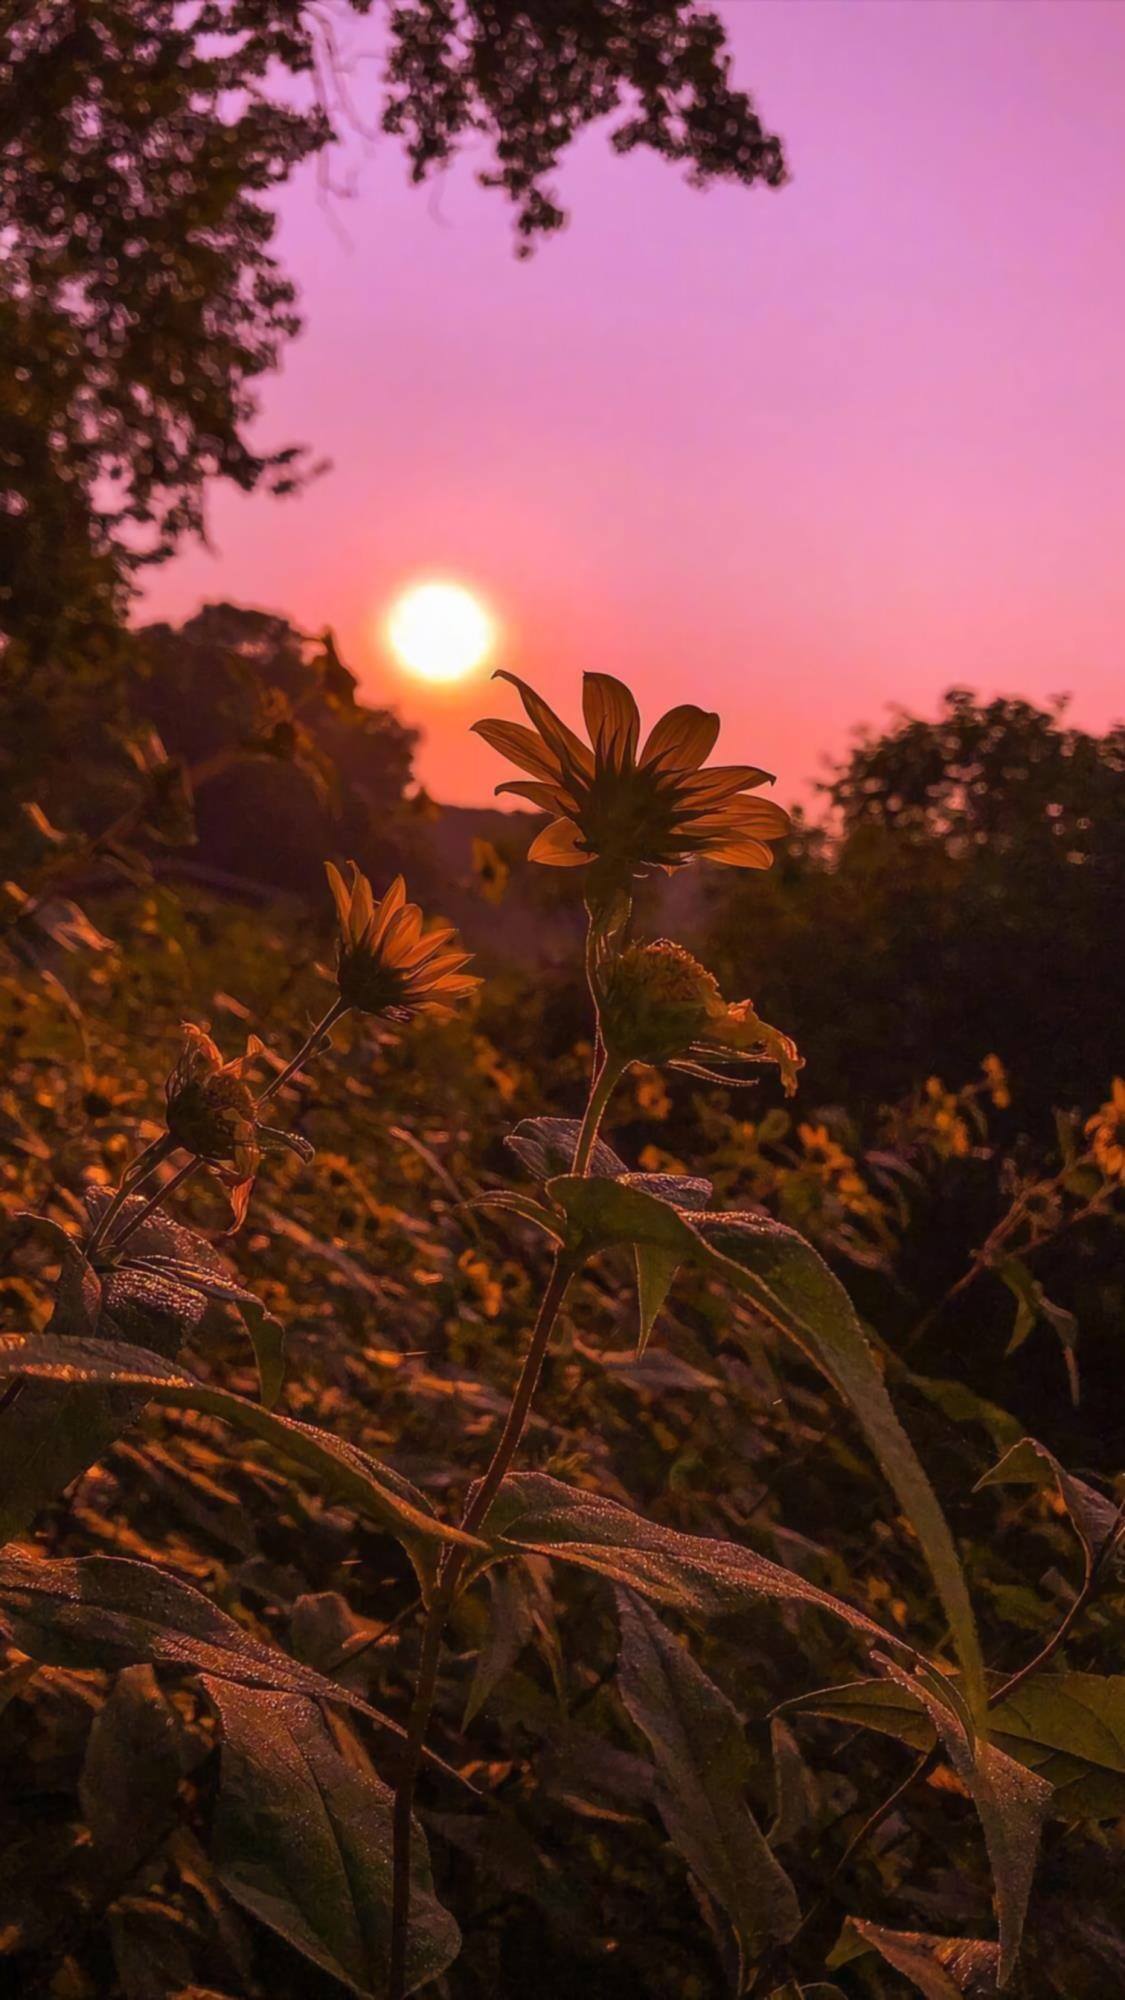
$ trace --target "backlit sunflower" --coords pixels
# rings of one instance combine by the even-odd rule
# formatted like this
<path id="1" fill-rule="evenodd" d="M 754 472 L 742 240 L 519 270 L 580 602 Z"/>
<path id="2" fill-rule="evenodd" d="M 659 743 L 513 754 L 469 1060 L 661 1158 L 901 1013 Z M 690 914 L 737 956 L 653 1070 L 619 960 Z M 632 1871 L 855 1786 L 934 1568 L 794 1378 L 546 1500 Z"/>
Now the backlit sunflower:
<path id="1" fill-rule="evenodd" d="M 422 910 L 407 901 L 404 879 L 397 876 L 381 900 L 374 899 L 371 883 L 351 861 L 349 883 L 331 863 L 325 864 L 341 927 L 336 982 L 345 1005 L 365 1013 L 401 1019 L 423 1012 L 449 1017 L 454 1003 L 471 995 L 482 982 L 462 969 L 470 962 L 452 926 L 423 931 Z"/>
<path id="2" fill-rule="evenodd" d="M 511 792 L 558 816 L 533 841 L 528 858 L 556 866 L 575 866 L 598 860 L 609 879 L 625 882 L 634 874 L 658 867 L 671 871 L 696 856 L 740 867 L 769 868 L 774 858 L 767 843 L 784 835 L 790 825 L 788 814 L 772 801 L 746 795 L 772 778 L 768 771 L 745 765 L 703 767 L 719 734 L 719 717 L 688 703 L 672 709 L 657 722 L 640 749 L 640 716 L 632 693 L 614 677 L 594 672 L 584 675 L 583 708 L 591 743 L 584 743 L 531 687 L 511 673 L 500 673 L 518 689 L 532 727 L 491 718 L 474 723 L 474 731 L 531 777 L 497 786 L 497 792 Z"/>

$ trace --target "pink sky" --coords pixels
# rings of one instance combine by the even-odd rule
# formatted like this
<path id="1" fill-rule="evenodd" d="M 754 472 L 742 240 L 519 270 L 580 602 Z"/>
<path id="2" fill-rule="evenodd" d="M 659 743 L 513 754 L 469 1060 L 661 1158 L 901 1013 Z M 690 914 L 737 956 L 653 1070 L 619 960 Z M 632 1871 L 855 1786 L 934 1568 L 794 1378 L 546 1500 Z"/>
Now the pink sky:
<path id="1" fill-rule="evenodd" d="M 677 700 L 696 699 L 724 713 L 724 752 L 777 770 L 781 796 L 799 792 L 860 721 L 879 722 L 892 702 L 928 711 L 951 682 L 1039 697 L 1069 689 L 1078 721 L 1098 727 L 1125 710 L 1125 147 L 1125 4 L 1120 0 L 725 0 L 738 77 L 787 144 L 794 180 L 785 190 L 689 189 L 663 161 L 611 156 L 600 133 L 584 139 L 558 178 L 572 226 L 523 265 L 514 261 L 504 198 L 478 190 L 468 158 L 430 189 L 411 189 L 395 143 L 348 149 L 359 192 L 328 212 L 311 171 L 284 196 L 281 256 L 301 286 L 307 328 L 263 393 L 262 441 L 307 440 L 334 468 L 295 502 L 214 495 L 211 553 L 194 548 L 154 577 L 145 612 L 177 619 L 217 596 L 283 611 L 309 629 L 332 623 L 366 693 L 425 728 L 418 772 L 439 798 L 482 802 L 504 772 L 466 726 L 477 714 L 515 712 L 513 692 L 481 681 L 449 692 L 406 681 L 387 656 L 378 625 L 389 600 L 415 576 L 453 576 L 480 592 L 504 625 L 500 656 L 573 715 L 583 667 L 622 673 L 650 717 Z M 356 96 L 375 89 L 371 64 L 357 71 Z"/>

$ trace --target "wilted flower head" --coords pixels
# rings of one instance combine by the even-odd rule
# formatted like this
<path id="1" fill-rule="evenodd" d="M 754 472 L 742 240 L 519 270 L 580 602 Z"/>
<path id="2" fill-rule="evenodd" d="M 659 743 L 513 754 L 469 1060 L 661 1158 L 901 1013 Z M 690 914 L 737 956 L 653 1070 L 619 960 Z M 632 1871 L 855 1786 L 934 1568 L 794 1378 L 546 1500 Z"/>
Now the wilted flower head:
<path id="1" fill-rule="evenodd" d="M 696 1074 L 711 1074 L 701 1064 L 773 1063 L 778 1067 L 787 1096 L 793 1092 L 802 1061 L 792 1040 L 760 1019 L 749 1001 L 725 1003 L 714 976 L 681 946 L 665 939 L 628 947 L 604 968 L 599 981 L 599 1018 L 608 1056 L 620 1062 L 670 1063 Z"/>
<path id="2" fill-rule="evenodd" d="M 247 1067 L 263 1046 L 256 1036 L 249 1039 L 244 1055 L 226 1063 L 213 1039 L 193 1024 L 183 1023 L 184 1049 L 166 1082 L 167 1128 L 175 1143 L 213 1165 L 229 1168 L 241 1179 L 252 1177 L 259 1160 L 255 1141 L 255 1099 L 244 1077 Z"/>
<path id="3" fill-rule="evenodd" d="M 1125 1181 L 1125 1080 L 1117 1076 L 1112 1083 L 1111 1097 L 1085 1125 L 1094 1160 L 1108 1179 Z"/>
<path id="4" fill-rule="evenodd" d="M 312 1156 L 312 1147 L 298 1135 L 281 1132 L 258 1122 L 256 1099 L 245 1079 L 248 1068 L 265 1047 L 257 1036 L 249 1037 L 244 1054 L 226 1063 L 212 1038 L 192 1023 L 183 1023 L 183 1050 L 166 1083 L 166 1125 L 173 1144 L 195 1155 L 213 1170 L 228 1191 L 235 1227 L 243 1221 L 263 1152 L 289 1151 L 306 1160 Z"/>
<path id="5" fill-rule="evenodd" d="M 381 900 L 375 901 L 370 882 L 350 861 L 350 882 L 329 862 L 326 870 L 339 915 L 340 935 L 337 975 L 340 996 L 347 1006 L 366 1013 L 402 1019 L 423 1011 L 448 1017 L 454 1002 L 473 994 L 481 980 L 462 971 L 469 961 L 452 926 L 424 931 L 420 907 L 407 902 L 404 878 L 397 876 Z"/>
<path id="6" fill-rule="evenodd" d="M 531 777 L 499 786 L 559 816 L 533 842 L 528 857 L 553 866 L 574 866 L 598 860 L 610 877 L 621 881 L 654 866 L 671 871 L 696 855 L 740 867 L 768 868 L 774 859 L 767 843 L 788 831 L 789 816 L 774 802 L 745 795 L 772 778 L 765 770 L 743 765 L 703 768 L 719 734 L 719 717 L 690 704 L 678 706 L 659 719 L 640 749 L 640 717 L 632 692 L 613 676 L 591 672 L 584 676 L 583 709 L 591 741 L 585 744 L 531 687 L 511 673 L 500 674 L 517 688 L 532 726 L 489 719 L 473 724 L 477 733 Z"/>

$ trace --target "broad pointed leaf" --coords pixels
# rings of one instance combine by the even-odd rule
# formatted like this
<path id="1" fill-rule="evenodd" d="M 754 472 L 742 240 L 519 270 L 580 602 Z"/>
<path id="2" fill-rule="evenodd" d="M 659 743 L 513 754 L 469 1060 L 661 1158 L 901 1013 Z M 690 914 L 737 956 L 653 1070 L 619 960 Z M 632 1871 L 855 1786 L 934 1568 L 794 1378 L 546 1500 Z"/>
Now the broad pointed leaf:
<path id="1" fill-rule="evenodd" d="M 1025 1437 L 1006 1452 L 997 1464 L 978 1481 L 977 1488 L 995 1484 L 1030 1485 L 1034 1487 L 1055 1486 L 1083 1548 L 1087 1582 L 1103 1553 L 1125 1525 L 1125 1517 L 1117 1506 L 1094 1488 L 1066 1470 L 1049 1449 L 1031 1437 Z"/>
<path id="2" fill-rule="evenodd" d="M 757 1607 L 763 1599 L 821 1610 L 884 1644 L 904 1645 L 900 1639 L 876 1625 L 863 1612 L 749 1549 L 732 1543 L 687 1535 L 651 1521 L 602 1496 L 571 1488 L 542 1473 L 521 1473 L 507 1478 L 484 1526 L 497 1554 L 531 1551 L 585 1567 L 635 1591 L 693 1616 L 718 1616 Z"/>
<path id="3" fill-rule="evenodd" d="M 477 1546 L 473 1539 L 436 1519 L 422 1495 L 408 1481 L 355 1446 L 320 1429 L 284 1417 L 200 1380 L 158 1355 L 110 1342 L 74 1340 L 59 1344 L 42 1336 L 0 1335 L 0 1380 L 21 1376 L 65 1384 L 104 1383 L 144 1392 L 144 1399 L 197 1410 L 216 1417 L 276 1448 L 286 1457 L 313 1473 L 325 1486 L 402 1541 L 414 1562 L 424 1593 L 432 1583 L 439 1544 L 453 1542 Z"/>
<path id="4" fill-rule="evenodd" d="M 653 1200 L 636 1187 L 569 1176 L 551 1182 L 549 1192 L 569 1218 L 578 1238 L 591 1251 L 614 1243 L 647 1244 L 694 1263 L 732 1286 L 819 1366 L 854 1411 L 872 1449 L 913 1526 L 928 1561 L 953 1634 L 974 1713 L 984 1712 L 984 1676 L 975 1621 L 958 1555 L 936 1495 L 893 1408 L 876 1361 L 845 1289 L 802 1237 L 767 1217 L 744 1214 L 693 1214 Z"/>
<path id="5" fill-rule="evenodd" d="M 1019 1949 L 1043 1823 L 1051 1801 L 1051 1785 L 987 1740 L 973 1735 L 961 1720 L 951 1691 L 939 1688 L 940 1675 L 908 1673 L 888 1660 L 884 1667 L 890 1677 L 922 1702 L 954 1769 L 972 1795 L 983 1830 L 995 1887 L 1000 1943 L 998 1985 L 1003 1986 L 1011 1975 Z"/>
<path id="6" fill-rule="evenodd" d="M 771 1941 L 791 1937 L 801 1918 L 793 1885 L 771 1852 L 745 1801 L 752 1765 L 742 1722 L 725 1696 L 642 1600 L 626 1591 L 617 1592 L 621 1636 L 617 1682 L 629 1715 L 648 1740 L 659 1774 L 656 1803 L 674 1846 L 707 1892 L 728 1913 L 738 1945 L 741 1985 L 752 1962 Z"/>
<path id="7" fill-rule="evenodd" d="M 874 1949 L 889 1966 L 905 1975 L 926 2000 L 991 2000 L 998 1990 L 999 1951 L 995 1942 L 939 1937 L 928 1934 L 896 1931 L 850 1917 L 844 1933 L 827 1962 L 836 1968 Z"/>
<path id="8" fill-rule="evenodd" d="M 392 1898 L 392 1793 L 373 1773 L 359 1769 L 340 1754 L 312 1702 L 288 1694 L 263 1694 L 208 1676 L 203 1683 L 218 1713 L 222 1732 L 220 1787 L 212 1839 L 212 1856 L 227 1892 L 296 1950 L 362 2000 L 382 2000 L 387 1988 Z M 453 1918 L 435 1899 L 424 1835 L 415 1826 L 411 1847 L 413 1879 L 407 1961 L 407 1992 L 440 1977 L 457 1953 L 461 1939 Z"/>

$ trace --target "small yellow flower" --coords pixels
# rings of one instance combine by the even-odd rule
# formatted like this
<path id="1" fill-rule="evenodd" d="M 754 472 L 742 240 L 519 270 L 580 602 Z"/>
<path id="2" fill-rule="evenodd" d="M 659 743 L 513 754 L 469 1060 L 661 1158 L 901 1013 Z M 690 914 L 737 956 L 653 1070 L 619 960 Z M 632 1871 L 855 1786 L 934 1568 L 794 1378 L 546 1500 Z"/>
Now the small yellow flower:
<path id="1" fill-rule="evenodd" d="M 1008 1109 L 1011 1104 L 1010 1084 L 1006 1068 L 999 1056 L 993 1053 L 985 1056 L 982 1063 L 982 1067 L 989 1096 L 994 1107 L 998 1109 Z"/>
<path id="2" fill-rule="evenodd" d="M 407 901 L 404 878 L 397 876 L 381 900 L 374 900 L 371 884 L 352 861 L 349 883 L 330 862 L 325 866 L 339 916 L 340 934 L 337 979 L 341 1000 L 358 1011 L 402 1020 L 422 1011 L 449 1018 L 455 1002 L 471 995 L 482 982 L 462 970 L 471 956 L 461 950 L 457 933 L 451 926 L 424 932 L 421 909 Z"/>
<path id="3" fill-rule="evenodd" d="M 1125 1182 L 1125 1079 L 1118 1077 L 1113 1080 L 1110 1099 L 1087 1122 L 1085 1129 L 1091 1144 L 1091 1152 L 1096 1163 L 1107 1178 Z"/>
<path id="4" fill-rule="evenodd" d="M 744 795 L 773 778 L 766 771 L 745 765 L 703 768 L 719 734 L 719 717 L 686 703 L 661 717 L 640 749 L 640 716 L 632 693 L 613 676 L 591 672 L 584 676 L 583 708 L 591 744 L 584 743 L 531 687 L 510 672 L 501 674 L 518 689 L 532 727 L 500 720 L 480 720 L 472 726 L 492 746 L 531 777 L 499 786 L 558 816 L 533 841 L 528 858 L 553 866 L 575 866 L 598 860 L 610 878 L 626 881 L 635 874 L 658 867 L 671 871 L 696 856 L 736 866 L 767 869 L 774 859 L 768 844 L 788 831 L 789 816 L 773 802 Z"/>

